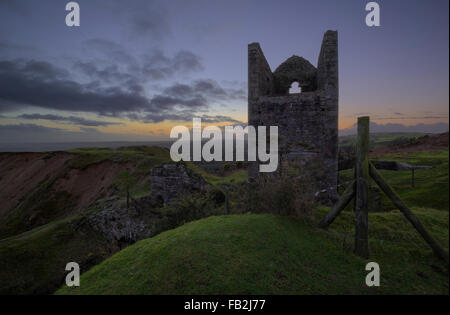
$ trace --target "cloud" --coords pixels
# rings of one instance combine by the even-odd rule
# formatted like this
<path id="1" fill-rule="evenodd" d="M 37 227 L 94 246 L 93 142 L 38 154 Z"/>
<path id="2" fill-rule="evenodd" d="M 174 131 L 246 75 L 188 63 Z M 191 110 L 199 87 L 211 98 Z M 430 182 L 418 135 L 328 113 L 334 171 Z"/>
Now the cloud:
<path id="1" fill-rule="evenodd" d="M 144 38 L 151 38 L 152 40 L 161 41 L 172 35 L 171 31 L 168 12 L 163 2 L 143 0 L 144 1 L 134 1 L 131 3 L 127 3 L 127 9 L 125 13 L 122 5 L 118 7 L 118 8 L 125 17 L 130 27 L 130 36 L 141 39 Z"/>
<path id="2" fill-rule="evenodd" d="M 82 84 L 66 78 L 66 71 L 56 67 L 47 62 L 25 61 L 18 60 L 14 61 L 0 61 L 0 112 L 8 111 L 30 106 L 34 106 L 52 109 L 104 113 L 114 113 L 133 110 L 151 109 L 151 105 L 145 97 L 134 92 L 118 86 L 105 88 Z"/>
<path id="3" fill-rule="evenodd" d="M 202 119 L 202 123 L 220 123 L 227 122 L 235 124 L 243 124 L 243 122 L 238 120 L 236 120 L 228 116 L 220 115 L 213 115 L 215 116 L 207 115 L 201 115 L 203 116 L 198 117 Z"/>
<path id="4" fill-rule="evenodd" d="M 370 133 L 393 132 L 409 132 L 432 133 L 441 133 L 449 131 L 449 123 L 420 124 L 408 126 L 401 124 L 391 123 L 383 124 L 379 124 L 375 122 L 370 122 Z M 354 126 L 350 128 L 339 130 L 339 135 L 342 136 L 356 134 L 357 124 L 354 124 Z"/>
<path id="5" fill-rule="evenodd" d="M 169 112 L 150 114 L 143 115 L 133 114 L 129 114 L 127 117 L 131 120 L 138 121 L 144 123 L 156 123 L 161 122 L 167 120 L 175 121 L 192 122 L 192 118 L 201 118 L 203 123 L 222 123 L 227 122 L 232 123 L 236 123 L 240 124 L 242 122 L 231 117 L 222 115 L 213 115 L 199 114 L 193 111 L 186 110 L 174 113 Z"/>
<path id="6" fill-rule="evenodd" d="M 106 62 L 112 65 L 116 65 L 119 64 L 124 65 L 130 70 L 136 70 L 138 67 L 138 61 L 135 57 L 128 53 L 124 46 L 113 41 L 101 38 L 95 38 L 84 41 L 82 44 L 83 49 L 88 53 L 101 61 Z M 99 61 L 95 59 L 94 63 L 96 64 Z"/>
<path id="7" fill-rule="evenodd" d="M 143 57 L 142 74 L 144 78 L 155 80 L 163 80 L 173 78 L 175 74 L 186 74 L 203 70 L 204 68 L 200 57 L 192 52 L 186 50 L 182 50 L 176 53 L 174 56 L 170 57 L 166 55 L 160 50 L 155 50 Z"/>
<path id="8" fill-rule="evenodd" d="M 38 51 L 40 50 L 33 46 L 27 45 L 18 44 L 8 41 L 4 40 L 0 41 L 0 54 L 10 53 L 13 54 L 17 55 L 19 51 L 21 53 L 25 52 L 31 52 L 29 51 L 36 52 L 40 52 Z"/>
<path id="9" fill-rule="evenodd" d="M 199 79 L 190 84 L 184 84 L 176 83 L 164 89 L 163 93 L 176 97 L 187 97 L 185 96 L 193 97 L 201 95 L 206 98 L 213 100 L 238 100 L 247 101 L 247 93 L 245 89 L 241 88 L 237 89 L 231 88 L 224 88 L 219 85 L 215 80 L 211 79 Z"/>
<path id="10" fill-rule="evenodd" d="M 75 125 L 87 126 L 92 127 L 96 127 L 114 125 L 120 125 L 123 123 L 117 122 L 100 121 L 94 120 L 90 120 L 80 117 L 72 116 L 66 117 L 57 115 L 47 114 L 43 115 L 41 114 L 36 113 L 32 114 L 23 114 L 15 118 L 30 120 L 48 120 L 55 121 L 68 122 Z"/>
<path id="11" fill-rule="evenodd" d="M 153 77 L 159 79 L 202 69 L 201 60 L 195 55 L 187 51 L 181 51 L 170 58 L 159 51 L 140 60 L 134 58 L 125 53 L 122 46 L 106 40 L 90 41 L 89 45 L 102 52 L 111 51 L 115 59 L 96 61 L 77 61 L 71 71 L 46 61 L 17 59 L 0 61 L 0 113 L 15 111 L 30 107 L 35 107 L 55 110 L 77 112 L 88 112 L 109 117 L 121 117 L 148 122 L 160 122 L 166 120 L 191 120 L 200 111 L 205 112 L 210 106 L 232 100 L 247 101 L 247 91 L 241 87 L 223 87 L 213 79 L 200 79 L 187 83 L 174 83 L 166 87 L 159 88 L 159 92 L 148 97 L 149 91 L 145 83 Z M 96 121 L 83 121 L 73 116 L 61 118 L 48 116 L 40 119 L 58 120 L 76 124 L 98 126 Z M 147 71 L 157 71 L 150 76 L 146 76 Z M 80 80 L 80 75 L 84 76 L 85 80 Z M 227 121 L 234 122 L 229 116 Z M 22 119 L 31 119 L 23 115 Z M 120 59 L 124 62 L 113 62 Z M 158 76 L 158 72 L 164 73 Z"/>
<path id="12" fill-rule="evenodd" d="M 114 116 L 124 112 L 137 111 L 155 112 L 172 109 L 176 106 L 193 108 L 207 105 L 205 98 L 200 95 L 193 97 L 175 97 L 168 95 L 156 95 L 149 99 L 142 94 L 143 87 L 139 84 L 139 80 L 130 76 L 126 77 L 125 84 L 119 84 L 105 87 L 99 84 L 91 83 L 80 83 L 68 78 L 68 72 L 47 62 L 15 60 L 16 61 L 0 61 L 0 112 L 15 110 L 29 106 L 34 106 L 51 109 L 99 113 L 103 115 Z M 112 77 L 116 76 L 115 80 L 120 81 L 117 77 L 122 75 L 113 68 L 103 72 L 96 72 L 96 68 L 91 68 L 91 72 L 94 77 L 103 76 L 113 81 Z M 85 64 L 86 69 L 90 67 Z"/>
<path id="13" fill-rule="evenodd" d="M 247 101 L 247 94 L 244 89 L 222 88 L 215 80 L 209 79 L 198 79 L 189 84 L 184 84 L 176 83 L 163 89 L 161 93 L 153 96 L 150 100 L 150 104 L 154 107 L 160 110 L 156 112 L 146 113 L 132 113 L 126 116 L 130 119 L 140 121 L 146 123 L 155 123 L 167 120 L 180 121 L 192 121 L 192 118 L 199 117 L 208 123 L 221 123 L 225 122 L 236 123 L 241 123 L 241 121 L 236 120 L 228 116 L 199 114 L 199 112 L 207 109 L 211 104 L 224 101 L 233 100 Z"/>
<path id="14" fill-rule="evenodd" d="M 151 141 L 164 139 L 161 137 L 150 136 L 150 132 L 148 135 L 104 133 L 94 128 L 81 128 L 80 131 L 71 131 L 59 128 L 46 127 L 34 124 L 22 124 L 0 125 L 0 151 L 8 150 L 8 147 L 17 145 L 21 143 L 60 143 L 81 142 L 120 141 Z"/>

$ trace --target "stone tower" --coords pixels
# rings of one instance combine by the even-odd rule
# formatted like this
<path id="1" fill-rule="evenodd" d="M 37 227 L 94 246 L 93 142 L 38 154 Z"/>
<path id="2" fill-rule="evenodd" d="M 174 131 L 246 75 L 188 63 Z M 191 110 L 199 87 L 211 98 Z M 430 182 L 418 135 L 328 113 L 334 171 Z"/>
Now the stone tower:
<path id="1" fill-rule="evenodd" d="M 278 126 L 279 138 L 279 170 L 283 161 L 295 160 L 300 162 L 304 177 L 314 188 L 316 197 L 328 203 L 336 200 L 337 194 L 338 159 L 338 41 L 337 31 L 327 31 L 324 36 L 316 69 L 307 59 L 293 55 L 272 72 L 259 43 L 251 43 L 248 47 L 248 115 L 249 125 L 256 126 Z M 258 162 L 251 164 L 249 170 L 249 181 L 258 179 Z M 301 89 L 301 93 L 289 94 L 289 90 L 293 82 L 297 82 Z"/>

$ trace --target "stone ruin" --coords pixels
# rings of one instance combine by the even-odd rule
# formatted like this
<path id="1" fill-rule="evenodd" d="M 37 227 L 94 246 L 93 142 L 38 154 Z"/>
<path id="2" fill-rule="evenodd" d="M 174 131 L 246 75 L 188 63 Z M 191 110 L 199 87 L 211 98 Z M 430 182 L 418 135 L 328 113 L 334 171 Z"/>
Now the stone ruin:
<path id="1" fill-rule="evenodd" d="M 273 73 L 264 55 L 259 43 L 251 43 L 248 47 L 248 115 L 249 125 L 256 126 L 278 126 L 279 138 L 279 166 L 277 172 L 281 171 L 286 162 L 294 160 L 300 163 L 301 171 L 309 185 L 314 187 L 315 195 L 327 203 L 337 201 L 338 160 L 338 41 L 337 31 L 327 31 L 324 36 L 316 69 L 308 60 L 294 55 L 285 61 Z M 249 168 L 249 181 L 254 181 L 260 179 L 263 173 L 259 173 L 259 162 L 252 162 Z M 297 81 L 302 93 L 289 94 L 290 86 Z"/>
<path id="2" fill-rule="evenodd" d="M 204 193 L 207 189 L 209 185 L 201 176 L 192 171 L 182 163 L 166 163 L 161 166 L 152 168 L 151 171 L 151 187 L 152 195 L 161 198 L 164 204 L 170 204 L 174 201 L 185 195 L 188 195 L 194 193 Z"/>

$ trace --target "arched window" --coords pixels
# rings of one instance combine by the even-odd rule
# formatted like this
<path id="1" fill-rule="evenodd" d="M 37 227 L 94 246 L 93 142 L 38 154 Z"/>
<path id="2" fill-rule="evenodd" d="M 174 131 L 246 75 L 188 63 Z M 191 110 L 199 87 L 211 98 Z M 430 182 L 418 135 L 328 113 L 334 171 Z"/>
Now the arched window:
<path id="1" fill-rule="evenodd" d="M 289 94 L 297 94 L 302 92 L 301 88 L 298 82 L 296 81 L 292 83 L 290 88 L 289 90 Z"/>

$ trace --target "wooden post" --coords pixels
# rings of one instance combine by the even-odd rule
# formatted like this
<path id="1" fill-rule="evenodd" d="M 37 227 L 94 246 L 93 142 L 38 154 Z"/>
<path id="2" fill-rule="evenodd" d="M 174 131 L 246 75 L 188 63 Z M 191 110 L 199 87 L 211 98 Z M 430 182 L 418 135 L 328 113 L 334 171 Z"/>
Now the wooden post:
<path id="1" fill-rule="evenodd" d="M 412 174 L 412 180 L 411 185 L 412 183 L 412 188 L 416 187 L 415 186 L 415 168 L 413 167 L 411 168 Z"/>
<path id="2" fill-rule="evenodd" d="M 368 201 L 369 167 L 369 158 L 368 160 L 370 138 L 369 140 L 369 117 L 358 117 L 358 123 L 356 151 L 355 179 L 356 183 L 355 216 L 355 248 L 354 250 L 355 254 L 364 258 L 369 258 L 368 233 Z"/>
<path id="3" fill-rule="evenodd" d="M 319 224 L 320 229 L 321 228 L 325 228 L 331 224 L 340 213 L 349 203 L 353 198 L 355 195 L 355 181 L 353 181 L 347 188 L 339 199 L 337 203 L 333 206 L 326 216 L 325 216 Z"/>
<path id="4" fill-rule="evenodd" d="M 386 182 L 381 175 L 370 162 L 369 171 L 371 176 L 381 189 L 391 200 L 394 204 L 405 216 L 429 245 L 437 256 L 442 259 L 449 265 L 449 254 L 445 252 L 427 231 L 418 219 L 410 209 L 406 206 L 398 195 Z"/>

